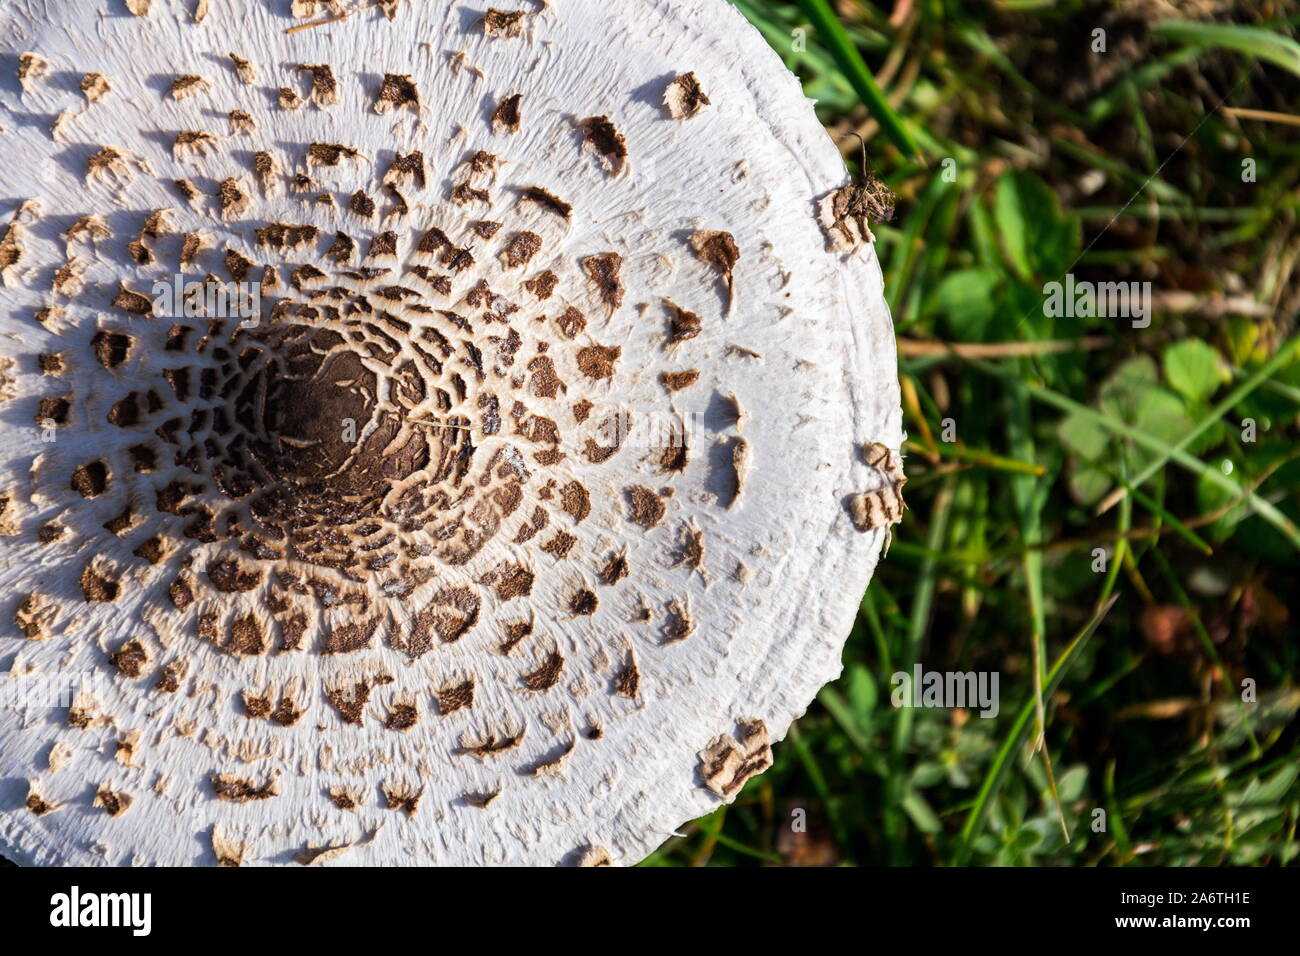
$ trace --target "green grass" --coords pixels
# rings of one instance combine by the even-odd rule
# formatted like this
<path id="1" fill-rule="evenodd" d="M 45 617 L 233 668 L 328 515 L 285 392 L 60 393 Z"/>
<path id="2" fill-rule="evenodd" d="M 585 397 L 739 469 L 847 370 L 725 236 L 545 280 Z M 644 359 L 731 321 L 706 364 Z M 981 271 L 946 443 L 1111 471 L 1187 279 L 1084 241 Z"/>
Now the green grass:
<path id="1" fill-rule="evenodd" d="M 1300 18 L 1279 2 L 1217 4 L 1215 17 L 1139 24 L 1113 3 L 913 0 L 898 19 L 893 2 L 732 0 L 798 75 L 855 175 L 861 132 L 873 167 L 900 196 L 895 221 L 877 228 L 877 249 L 900 342 L 910 509 L 864 598 L 844 655 L 844 669 L 777 748 L 774 768 L 751 781 L 734 804 L 688 826 L 650 859 L 650 865 L 1287 865 L 1300 856 L 1300 736 L 1295 719 L 1300 703 L 1300 338 L 1300 127 L 1234 110 L 1300 115 Z M 997 671 L 1000 714 L 892 707 L 890 675 L 919 661 L 928 669 Z M 1045 316 L 1042 287 L 1068 273 L 1091 282 L 1150 281 L 1156 296 L 1148 327 L 1113 318 Z M 1106 53 L 1089 50 L 1096 27 L 1106 29 Z"/>

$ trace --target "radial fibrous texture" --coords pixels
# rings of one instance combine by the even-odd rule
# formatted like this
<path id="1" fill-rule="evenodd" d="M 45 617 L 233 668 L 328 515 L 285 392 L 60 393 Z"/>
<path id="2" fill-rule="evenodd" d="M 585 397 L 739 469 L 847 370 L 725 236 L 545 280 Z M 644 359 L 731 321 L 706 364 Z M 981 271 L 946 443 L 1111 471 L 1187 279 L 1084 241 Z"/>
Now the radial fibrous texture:
<path id="1" fill-rule="evenodd" d="M 723 2 L 405 3 L 41 3 L 19 2 L 0 12 L 0 137 L 6 158 L 0 229 L 0 592 L 0 664 L 12 689 L 0 702 L 0 848 L 24 861 L 112 863 L 631 863 L 770 764 L 770 747 L 830 676 L 886 530 L 866 521 L 861 495 L 900 484 L 863 446 L 896 449 L 901 438 L 892 336 L 868 231 L 818 223 L 818 211 L 848 180 L 793 77 Z"/>

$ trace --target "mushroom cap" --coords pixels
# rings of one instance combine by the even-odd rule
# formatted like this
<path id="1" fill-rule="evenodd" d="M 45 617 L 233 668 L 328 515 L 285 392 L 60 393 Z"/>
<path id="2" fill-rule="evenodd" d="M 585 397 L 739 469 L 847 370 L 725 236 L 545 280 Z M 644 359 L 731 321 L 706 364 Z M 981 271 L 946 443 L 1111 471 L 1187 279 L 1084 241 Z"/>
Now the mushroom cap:
<path id="1" fill-rule="evenodd" d="M 338 3 L 177 4 L 52 1 L 0 9 L 3 207 L 0 211 L 0 670 L 0 853 L 27 864 L 633 864 L 770 764 L 770 747 L 831 678 L 887 529 L 856 529 L 849 501 L 891 480 L 861 452 L 866 443 L 897 450 L 902 437 L 893 333 L 868 229 L 829 235 L 817 213 L 849 178 L 797 81 L 743 17 L 723 0 L 571 0 L 362 5 L 340 20 Z"/>

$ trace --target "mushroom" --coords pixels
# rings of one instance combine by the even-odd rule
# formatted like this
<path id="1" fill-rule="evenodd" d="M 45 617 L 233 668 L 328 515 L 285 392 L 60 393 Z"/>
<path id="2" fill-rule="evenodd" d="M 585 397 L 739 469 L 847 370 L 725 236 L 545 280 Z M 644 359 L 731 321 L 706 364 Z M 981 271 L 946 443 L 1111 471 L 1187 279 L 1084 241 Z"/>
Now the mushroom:
<path id="1" fill-rule="evenodd" d="M 5 82 L 4 185 L 0 224 L 0 595 L 0 663 L 19 692 L 0 700 L 0 853 L 33 864 L 628 864 L 738 792 L 840 664 L 841 648 L 899 506 L 901 422 L 893 334 L 869 232 L 830 235 L 817 210 L 850 179 L 797 82 L 754 30 L 723 0 L 475 0 L 454 4 L 213 4 L 201 24 L 176 5 L 52 1 L 39 23 L 6 4 L 0 34 L 26 72 Z M 47 120 L 68 113 L 67 136 L 56 141 Z"/>

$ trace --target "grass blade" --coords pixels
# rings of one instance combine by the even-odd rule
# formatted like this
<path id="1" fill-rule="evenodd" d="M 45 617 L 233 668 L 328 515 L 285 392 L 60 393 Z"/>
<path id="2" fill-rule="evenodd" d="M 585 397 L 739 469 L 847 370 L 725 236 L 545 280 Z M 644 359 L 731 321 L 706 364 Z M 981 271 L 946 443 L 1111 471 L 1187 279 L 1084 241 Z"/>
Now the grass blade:
<path id="1" fill-rule="evenodd" d="M 908 158 L 920 158 L 920 150 L 898 115 L 887 101 L 848 33 L 826 0 L 797 0 L 798 4 L 807 16 L 868 111 L 899 150 Z"/>
<path id="2" fill-rule="evenodd" d="M 1152 34 L 1176 41 L 1201 46 L 1216 46 L 1247 54 L 1271 62 L 1300 77 L 1300 44 L 1290 38 L 1266 29 L 1241 25 L 1175 21 L 1162 21 L 1151 26 Z"/>
<path id="3" fill-rule="evenodd" d="M 990 802 L 995 795 L 1010 765 L 1012 755 L 1019 746 L 1033 719 L 1035 712 L 1035 701 L 1032 696 L 1022 706 L 1010 731 L 1004 739 L 984 780 L 963 826 L 955 862 L 961 866 L 968 858 Z M 1116 594 L 1102 604 L 1082 630 L 1077 633 L 1048 671 L 1043 696 L 1050 696 L 1055 690 L 1066 672 L 1095 632 L 1117 599 Z"/>

